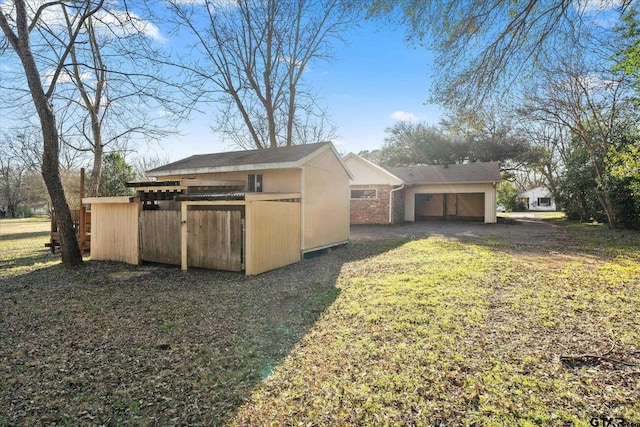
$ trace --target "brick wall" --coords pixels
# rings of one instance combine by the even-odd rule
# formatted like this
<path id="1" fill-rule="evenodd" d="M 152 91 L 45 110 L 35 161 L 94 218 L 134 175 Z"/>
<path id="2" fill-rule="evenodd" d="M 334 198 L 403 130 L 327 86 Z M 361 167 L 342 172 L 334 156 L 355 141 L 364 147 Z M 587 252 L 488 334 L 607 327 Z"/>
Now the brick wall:
<path id="1" fill-rule="evenodd" d="M 402 190 L 398 190 L 392 193 L 393 201 L 392 223 L 395 224 L 401 223 L 405 221 L 405 210 L 404 189 Z"/>
<path id="2" fill-rule="evenodd" d="M 377 186 L 351 186 L 352 189 L 377 188 L 377 198 L 373 199 L 351 199 L 350 208 L 350 214 L 351 224 L 389 224 L 389 201 L 391 186 L 386 186 L 381 185 Z"/>

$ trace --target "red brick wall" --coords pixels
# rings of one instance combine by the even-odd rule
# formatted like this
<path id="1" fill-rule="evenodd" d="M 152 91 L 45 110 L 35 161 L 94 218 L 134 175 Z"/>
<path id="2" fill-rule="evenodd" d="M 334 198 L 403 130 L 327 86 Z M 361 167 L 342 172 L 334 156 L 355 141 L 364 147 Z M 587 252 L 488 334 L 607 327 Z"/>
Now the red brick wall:
<path id="1" fill-rule="evenodd" d="M 350 214 L 351 224 L 389 224 L 389 201 L 391 186 L 379 185 L 381 186 L 352 186 L 351 189 L 377 188 L 377 199 L 352 199 L 350 205 Z"/>

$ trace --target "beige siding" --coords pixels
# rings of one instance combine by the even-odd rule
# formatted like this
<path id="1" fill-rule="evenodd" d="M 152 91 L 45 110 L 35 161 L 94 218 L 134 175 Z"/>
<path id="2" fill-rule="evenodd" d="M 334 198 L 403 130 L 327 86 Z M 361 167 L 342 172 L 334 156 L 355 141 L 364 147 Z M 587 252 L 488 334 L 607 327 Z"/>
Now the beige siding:
<path id="1" fill-rule="evenodd" d="M 332 150 L 326 150 L 304 165 L 303 175 L 302 208 L 303 236 L 302 251 L 310 251 L 346 242 L 349 240 L 350 202 L 349 176 Z"/>
<path id="2" fill-rule="evenodd" d="M 402 181 L 394 177 L 389 173 L 369 163 L 358 157 L 353 157 L 349 156 L 343 161 L 352 173 L 354 177 L 351 181 L 351 185 L 390 185 L 390 186 L 402 184 Z"/>
<path id="3" fill-rule="evenodd" d="M 175 180 L 187 178 L 218 180 L 237 180 L 247 182 L 249 174 L 263 174 L 263 192 L 301 192 L 301 173 L 300 169 L 277 169 L 275 170 L 262 170 L 238 172 L 230 172 L 210 174 L 201 174 L 173 176 L 162 177 L 161 180 Z"/>
<path id="4" fill-rule="evenodd" d="M 485 191 L 485 200 L 484 204 L 485 214 L 484 212 L 485 218 L 485 223 L 497 223 L 497 215 L 496 211 L 497 197 L 495 188 L 492 185 L 492 191 Z"/>
<path id="5" fill-rule="evenodd" d="M 133 201 L 132 203 L 92 203 L 91 258 L 95 260 L 102 260 L 119 261 L 134 264 L 140 264 L 140 259 L 138 239 L 139 234 L 138 225 L 138 217 L 141 204 Z"/>
<path id="6" fill-rule="evenodd" d="M 245 271 L 246 275 L 254 275 L 300 261 L 301 257 L 300 214 L 300 202 L 288 202 L 256 201 L 246 205 L 246 240 Z"/>
<path id="7" fill-rule="evenodd" d="M 180 244 L 180 228 L 181 214 L 179 210 L 175 211 L 166 211 L 156 210 L 154 211 L 142 211 L 140 223 L 141 231 L 141 254 L 142 260 L 167 264 L 180 265 L 181 261 Z"/>

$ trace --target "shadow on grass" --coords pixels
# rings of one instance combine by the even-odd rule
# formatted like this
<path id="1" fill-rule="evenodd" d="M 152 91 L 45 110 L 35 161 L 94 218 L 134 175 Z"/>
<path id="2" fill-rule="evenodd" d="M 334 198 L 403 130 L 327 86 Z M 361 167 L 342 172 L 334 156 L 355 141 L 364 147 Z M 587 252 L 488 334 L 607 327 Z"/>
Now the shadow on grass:
<path id="1" fill-rule="evenodd" d="M 22 239 L 31 239 L 42 238 L 47 242 L 50 236 L 50 231 L 37 231 L 39 232 L 28 231 L 19 233 L 5 234 L 0 235 L 0 241 L 4 241 Z"/>
<path id="2" fill-rule="evenodd" d="M 7 269 L 18 267 L 26 267 L 33 266 L 39 263 L 44 263 L 59 260 L 60 258 L 60 254 L 52 254 L 49 249 L 25 252 L 16 256 L 13 256 L 9 259 L 3 259 L 0 263 Z"/>
<path id="3" fill-rule="evenodd" d="M 81 268 L 69 269 L 59 265 L 3 280 L 7 286 L 0 286 L 0 358 L 5 362 L 0 370 L 0 415 L 0 425 L 40 423 L 95 424 L 222 425 L 251 394 L 255 386 L 278 366 L 340 294 L 336 286 L 343 263 L 378 255 L 407 241 L 396 240 L 351 244 L 287 267 L 252 277 L 234 273 L 192 269 L 184 273 L 177 268 L 155 265 L 131 266 L 118 263 L 88 262 Z"/>
<path id="4" fill-rule="evenodd" d="M 579 241 L 585 245 L 597 251 L 604 247 L 610 249 L 620 252 L 628 250 L 637 250 L 640 245 L 640 230 L 626 229 L 622 228 L 616 229 L 611 229 L 603 224 L 567 222 L 566 227 L 574 233 Z"/>

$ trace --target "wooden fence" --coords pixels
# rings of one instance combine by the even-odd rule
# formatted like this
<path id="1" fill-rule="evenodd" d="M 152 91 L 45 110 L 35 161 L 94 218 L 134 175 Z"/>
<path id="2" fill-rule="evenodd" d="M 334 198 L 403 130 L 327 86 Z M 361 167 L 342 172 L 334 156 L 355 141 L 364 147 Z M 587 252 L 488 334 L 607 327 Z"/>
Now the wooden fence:
<path id="1" fill-rule="evenodd" d="M 242 271 L 242 220 L 240 211 L 196 210 L 189 210 L 187 214 L 187 266 L 233 271 Z M 143 261 L 147 261 L 177 265 L 181 265 L 181 211 L 142 211 L 140 220 L 141 238 L 141 256 Z"/>
<path id="2" fill-rule="evenodd" d="M 278 201 L 248 200 L 239 203 L 225 202 L 183 201 L 181 211 L 142 210 L 142 204 L 136 200 L 125 198 L 97 198 L 87 199 L 87 203 L 91 203 L 94 217 L 92 259 L 123 261 L 134 264 L 146 261 L 178 265 L 184 269 L 195 267 L 234 271 L 245 270 L 246 275 L 254 275 L 296 262 L 301 260 L 301 206 L 299 201 L 289 197 Z M 243 234 L 242 208 L 245 214 Z"/>
<path id="3" fill-rule="evenodd" d="M 181 255 L 180 251 L 181 247 L 181 211 L 159 211 L 143 210 L 140 217 L 141 257 L 143 261 L 147 261 L 176 265 L 181 265 Z"/>
<path id="4" fill-rule="evenodd" d="M 188 233 L 187 246 L 187 265 L 194 267 L 208 268 L 231 271 L 242 271 L 242 219 L 240 210 L 227 210 L 223 211 L 209 210 L 192 210 L 187 212 L 187 229 Z"/>

